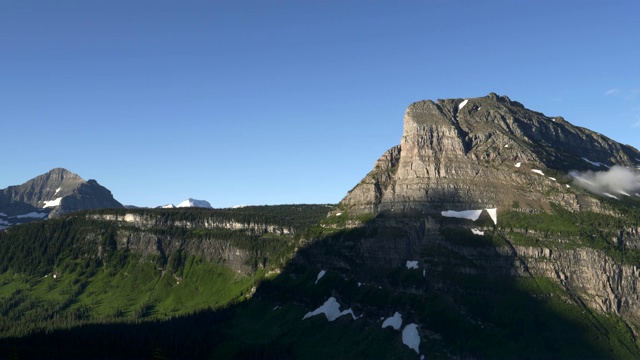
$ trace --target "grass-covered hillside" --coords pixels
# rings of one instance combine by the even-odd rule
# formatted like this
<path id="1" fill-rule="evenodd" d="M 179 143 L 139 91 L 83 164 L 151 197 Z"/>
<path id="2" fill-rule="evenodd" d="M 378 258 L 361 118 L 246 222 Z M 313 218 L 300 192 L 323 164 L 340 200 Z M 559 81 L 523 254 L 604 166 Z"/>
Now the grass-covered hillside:
<path id="1" fill-rule="evenodd" d="M 99 210 L 76 213 L 55 219 L 14 226 L 0 233 L 0 337 L 23 336 L 29 333 L 88 324 L 122 322 L 126 323 L 169 318 L 202 310 L 223 308 L 249 297 L 262 280 L 278 272 L 293 254 L 306 228 L 324 218 L 331 207 L 324 205 L 250 206 L 236 209 L 179 209 Z M 103 219 L 127 215 L 148 221 L 144 224 Z M 274 229 L 287 228 L 286 232 L 269 232 Z M 205 222 L 213 225 L 206 227 L 198 225 Z"/>
<path id="2" fill-rule="evenodd" d="M 13 228 L 1 238 L 3 250 L 19 247 L 16 236 L 26 243 L 52 230 L 46 226 L 74 229 L 51 243 L 51 249 L 71 249 L 63 256 L 49 256 L 47 250 L 29 260 L 39 272 L 29 273 L 15 264 L 13 256 L 4 256 L 0 288 L 3 337 L 0 341 L 0 355 L 17 358 L 84 358 L 369 359 L 469 358 L 474 359 L 635 359 L 640 357 L 637 322 L 623 305 L 606 312 L 590 294 L 601 290 L 576 287 L 575 282 L 590 265 L 597 274 L 600 263 L 588 263 L 590 253 L 625 277 L 625 270 L 639 265 L 636 254 L 638 246 L 633 230 L 638 227 L 638 211 L 630 204 L 611 202 L 602 213 L 572 212 L 550 203 L 548 212 L 526 213 L 513 209 L 499 209 L 497 225 L 486 215 L 475 221 L 442 217 L 352 216 L 339 210 L 327 218 L 328 207 L 278 208 L 290 215 L 268 221 L 296 229 L 288 234 L 196 227 L 183 223 L 179 229 L 174 225 L 186 217 L 193 224 L 214 214 L 200 209 L 191 214 L 162 210 L 141 210 L 137 215 L 158 216 L 160 227 L 134 230 L 130 222 L 96 220 L 95 215 L 115 215 L 113 211 L 94 212 Z M 222 256 L 216 261 L 185 251 L 213 239 L 214 235 L 239 253 L 246 253 L 244 266 L 238 267 L 233 257 Z M 170 249 L 166 237 L 182 243 L 182 250 L 155 253 L 139 239 L 150 233 L 162 249 Z M 238 223 L 256 222 L 252 216 Z M 212 254 L 226 254 L 204 246 Z"/>

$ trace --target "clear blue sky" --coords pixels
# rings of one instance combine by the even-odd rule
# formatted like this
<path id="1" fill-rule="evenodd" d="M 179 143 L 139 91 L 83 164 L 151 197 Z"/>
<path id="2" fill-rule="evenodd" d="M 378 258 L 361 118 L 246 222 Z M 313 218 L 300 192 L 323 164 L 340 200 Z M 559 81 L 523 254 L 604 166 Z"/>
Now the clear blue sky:
<path id="1" fill-rule="evenodd" d="M 145 206 L 178 203 L 188 197 L 208 200 L 215 208 L 245 204 L 336 203 L 369 171 L 381 153 L 400 142 L 404 109 L 412 102 L 424 99 L 479 97 L 494 91 L 550 116 L 562 115 L 570 122 L 599 132 L 640 149 L 640 3 L 636 1 L 404 1 L 347 0 L 331 1 L 65 1 L 0 0 L 0 188 L 18 184 L 55 167 L 63 167 L 109 188 L 121 203 Z"/>

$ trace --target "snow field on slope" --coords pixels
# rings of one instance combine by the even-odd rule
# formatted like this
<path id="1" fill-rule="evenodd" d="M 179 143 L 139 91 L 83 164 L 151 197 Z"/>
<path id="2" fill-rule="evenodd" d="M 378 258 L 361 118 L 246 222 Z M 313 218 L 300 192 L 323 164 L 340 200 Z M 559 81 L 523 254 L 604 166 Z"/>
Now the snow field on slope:
<path id="1" fill-rule="evenodd" d="M 44 201 L 44 205 L 43 208 L 59 206 L 61 201 L 62 197 L 61 197 L 56 198 L 56 199 L 48 201 Z"/>
<path id="2" fill-rule="evenodd" d="M 328 321 L 333 321 L 339 317 L 345 315 L 350 314 L 354 320 L 357 319 L 351 308 L 340 312 L 340 305 L 334 297 L 330 297 L 324 304 L 315 310 L 306 314 L 302 320 L 304 320 L 312 316 L 321 314 L 325 314 Z"/>
<path id="3" fill-rule="evenodd" d="M 406 325 L 402 332 L 402 340 L 405 345 L 414 350 L 418 354 L 420 354 L 419 349 L 420 341 L 420 337 L 417 328 L 417 324 L 412 323 L 407 325 Z"/>
<path id="4" fill-rule="evenodd" d="M 400 330 L 402 323 L 402 316 L 399 312 L 395 312 L 393 316 L 391 317 L 386 318 L 382 324 L 382 328 L 391 327 L 396 330 Z"/>
<path id="5" fill-rule="evenodd" d="M 413 261 L 407 260 L 406 263 L 406 268 L 409 269 L 418 269 L 418 261 Z"/>
<path id="6" fill-rule="evenodd" d="M 449 210 L 440 212 L 442 216 L 447 217 L 468 219 L 474 221 L 476 221 L 480 216 L 483 210 L 486 210 L 493 221 L 497 226 L 497 208 L 486 208 L 488 209 L 470 210 L 457 211 Z"/>

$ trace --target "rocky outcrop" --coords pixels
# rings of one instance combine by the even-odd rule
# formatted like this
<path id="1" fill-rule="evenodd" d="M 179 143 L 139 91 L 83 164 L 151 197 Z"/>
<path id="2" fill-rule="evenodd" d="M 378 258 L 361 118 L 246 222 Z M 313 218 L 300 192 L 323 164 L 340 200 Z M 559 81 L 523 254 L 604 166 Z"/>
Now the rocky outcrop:
<path id="1" fill-rule="evenodd" d="M 129 213 L 121 215 L 111 214 L 90 214 L 86 217 L 95 220 L 114 221 L 133 226 L 144 230 L 153 228 L 164 229 L 171 227 L 179 227 L 189 229 L 201 228 L 206 229 L 222 228 L 232 230 L 240 230 L 259 235 L 270 233 L 280 235 L 290 234 L 295 231 L 290 227 L 250 221 L 246 222 L 231 220 L 224 220 L 217 217 L 210 217 L 197 220 L 177 220 L 165 218 L 160 216 Z"/>
<path id="2" fill-rule="evenodd" d="M 514 245 L 497 223 L 485 222 L 485 230 L 507 245 L 494 245 L 485 238 L 476 245 L 469 220 L 444 218 L 442 212 L 496 208 L 498 220 L 507 211 L 533 214 L 550 211 L 553 203 L 570 212 L 589 211 L 618 216 L 602 199 L 574 185 L 569 173 L 573 170 L 606 170 L 606 166 L 618 165 L 635 169 L 640 163 L 640 152 L 632 147 L 620 144 L 598 133 L 572 125 L 561 117 L 552 117 L 530 110 L 505 96 L 490 94 L 482 98 L 421 101 L 412 104 L 406 109 L 401 144 L 389 150 L 376 162 L 373 170 L 347 194 L 331 216 L 347 211 L 354 219 L 363 214 L 374 214 L 372 222 L 325 242 L 327 245 L 310 250 L 301 261 L 322 264 L 326 268 L 342 269 L 361 278 L 404 267 L 407 261 L 419 261 L 426 277 L 437 283 L 455 273 L 489 276 L 497 275 L 554 279 L 564 290 L 568 301 L 587 305 L 598 311 L 640 321 L 639 268 L 611 257 L 602 249 L 588 247 L 589 241 L 577 241 L 579 246 L 563 246 L 569 240 L 558 238 L 555 246 L 547 247 Z M 640 230 L 635 224 L 620 229 L 607 246 L 614 244 L 617 248 L 640 249 Z M 550 241 L 530 231 L 528 237 Z M 445 291 L 450 284 L 438 284 Z M 509 228 L 509 232 L 528 231 Z M 629 195 L 628 201 L 638 200 Z"/>
<path id="3" fill-rule="evenodd" d="M 569 292 L 579 296 L 589 306 L 602 312 L 622 315 L 626 318 L 640 320 L 640 295 L 638 291 L 640 283 L 640 269 L 636 266 L 623 265 L 607 256 L 601 251 L 588 248 L 551 250 L 547 248 L 516 247 L 517 255 L 526 260 L 529 271 L 538 276 L 543 276 L 554 279 Z"/>
<path id="4" fill-rule="evenodd" d="M 637 166 L 640 152 L 632 147 L 620 144 L 600 134 L 572 125 L 560 117 L 551 117 L 526 109 L 519 103 L 506 98 L 491 94 L 485 97 L 472 99 L 454 99 L 416 102 L 407 108 L 404 118 L 404 130 L 400 146 L 392 148 L 377 161 L 374 168 L 340 203 L 353 214 L 392 212 L 436 213 L 442 210 L 460 210 L 478 208 L 511 208 L 515 202 L 524 210 L 545 210 L 550 200 L 571 209 L 599 209 L 598 201 L 580 199 L 580 193 L 566 187 L 571 181 L 568 171 L 592 169 L 595 162 L 611 165 Z M 541 200 L 540 193 L 547 195 Z"/>
<path id="5" fill-rule="evenodd" d="M 157 235 L 142 231 L 131 231 L 124 229 L 118 231 L 116 238 L 118 249 L 128 250 L 143 257 L 154 256 L 163 258 L 167 258 L 179 251 L 183 251 L 187 254 L 195 254 L 205 260 L 212 262 L 221 263 L 228 267 L 236 273 L 241 274 L 248 275 L 254 270 L 248 265 L 251 254 L 247 250 L 236 247 L 230 241 L 212 238 L 203 238 L 176 237 L 161 235 Z M 99 252 L 103 251 L 99 248 Z"/>
<path id="6" fill-rule="evenodd" d="M 389 150 L 375 163 L 374 168 L 355 188 L 350 191 L 348 195 L 343 199 L 342 204 L 348 207 L 354 214 L 373 213 L 378 213 L 383 194 L 392 184 L 400 158 L 401 150 L 401 146 L 395 146 Z"/>

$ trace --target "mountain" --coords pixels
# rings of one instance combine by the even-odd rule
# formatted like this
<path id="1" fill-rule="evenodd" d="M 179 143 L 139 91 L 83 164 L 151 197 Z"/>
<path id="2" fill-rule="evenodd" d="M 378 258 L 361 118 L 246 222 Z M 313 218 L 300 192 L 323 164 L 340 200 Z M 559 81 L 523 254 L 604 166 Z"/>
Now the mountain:
<path id="1" fill-rule="evenodd" d="M 195 199 L 189 198 L 177 205 L 177 208 L 197 207 L 204 208 L 212 208 L 211 204 L 207 201 L 203 200 L 197 200 Z"/>
<path id="2" fill-rule="evenodd" d="M 61 168 L 56 168 L 46 173 L 38 176 L 21 185 L 13 186 L 0 190 L 0 213 L 5 214 L 6 222 L 15 223 L 23 222 L 30 219 L 45 218 L 50 218 L 78 210 L 102 208 L 123 208 L 122 204 L 115 200 L 110 191 L 93 180 L 86 181 L 76 174 Z"/>
<path id="3" fill-rule="evenodd" d="M 98 210 L 70 214 L 45 222 L 37 222 L 0 232 L 0 350 L 25 357 L 108 358 L 126 357 L 323 359 L 327 358 L 456 359 L 640 358 L 640 195 L 640 151 L 587 129 L 575 126 L 558 116 L 546 116 L 504 96 L 490 94 L 486 97 L 415 102 L 406 109 L 401 143 L 385 152 L 372 169 L 336 206 L 319 205 L 209 209 L 202 208 Z"/>
<path id="4" fill-rule="evenodd" d="M 586 198 L 565 186 L 573 182 L 569 173 L 573 171 L 602 170 L 614 165 L 635 168 L 640 164 L 640 152 L 632 147 L 620 144 L 600 134 L 573 125 L 558 116 L 548 116 L 525 108 L 522 104 L 492 93 L 485 97 L 469 99 L 453 99 L 433 101 L 421 101 L 411 104 L 405 112 L 403 134 L 401 144 L 387 151 L 377 162 L 374 168 L 340 203 L 353 214 L 395 212 L 410 212 L 438 214 L 441 210 L 461 210 L 481 208 L 509 209 L 516 202 L 519 209 L 535 211 L 548 210 L 548 201 L 554 201 L 571 210 L 598 210 L 599 200 Z"/>
<path id="5" fill-rule="evenodd" d="M 373 169 L 345 197 L 325 221 L 325 226 L 341 229 L 297 253 L 289 271 L 293 274 L 334 274 L 347 282 L 335 280 L 323 299 L 333 298 L 344 307 L 388 317 L 399 311 L 407 322 L 416 325 L 423 343 L 416 353 L 437 353 L 444 357 L 522 357 L 528 346 L 538 349 L 533 358 L 564 357 L 610 357 L 633 358 L 639 355 L 637 336 L 640 332 L 640 297 L 638 293 L 640 257 L 640 230 L 638 226 L 640 199 L 640 151 L 587 129 L 575 126 L 562 118 L 528 110 L 522 104 L 492 93 L 485 97 L 414 102 L 406 109 L 401 144 L 388 150 L 375 164 Z M 549 339 L 567 330 L 589 334 L 586 340 L 564 335 L 548 347 Z M 382 288 L 367 292 L 347 290 L 350 281 Z M 455 338 L 462 336 L 476 345 L 456 343 Z M 610 355 L 596 355 L 594 348 L 607 348 Z M 581 351 L 566 344 L 573 341 L 585 347 Z M 384 303 L 366 297 L 396 299 Z M 280 292 L 295 286 L 281 285 Z"/>

